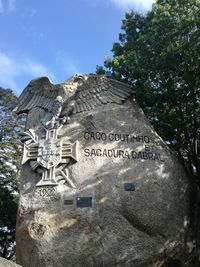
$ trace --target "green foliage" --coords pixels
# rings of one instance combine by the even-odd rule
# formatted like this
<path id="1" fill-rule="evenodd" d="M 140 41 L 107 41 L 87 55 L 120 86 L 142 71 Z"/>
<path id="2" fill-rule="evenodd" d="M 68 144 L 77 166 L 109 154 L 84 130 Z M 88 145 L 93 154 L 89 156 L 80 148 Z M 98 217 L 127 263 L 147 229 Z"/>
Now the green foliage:
<path id="1" fill-rule="evenodd" d="M 10 110 L 16 98 L 11 91 L 0 88 L 0 215 L 0 256 L 7 258 L 11 258 L 14 253 L 15 243 L 15 230 L 17 210 L 18 194 L 19 179 L 20 161 L 20 156 L 22 147 L 19 141 L 19 133 L 22 129 L 23 122 L 21 118 L 17 118 Z"/>
<path id="2" fill-rule="evenodd" d="M 118 79 L 129 83 L 136 87 L 136 98 L 155 128 L 165 141 L 182 157 L 189 167 L 192 174 L 200 187 L 200 142 L 200 104 L 200 80 L 199 76 L 200 72 L 200 0 L 158 0 L 153 6 L 152 11 L 145 16 L 132 12 L 126 14 L 122 24 L 122 28 L 123 32 L 119 34 L 119 42 L 114 44 L 112 49 L 113 53 L 113 59 L 105 62 L 104 66 L 112 72 L 112 76 Z"/>
<path id="3" fill-rule="evenodd" d="M 101 66 L 97 65 L 96 70 L 96 74 L 103 75 L 101 74 L 106 74 L 106 73 L 105 69 Z"/>

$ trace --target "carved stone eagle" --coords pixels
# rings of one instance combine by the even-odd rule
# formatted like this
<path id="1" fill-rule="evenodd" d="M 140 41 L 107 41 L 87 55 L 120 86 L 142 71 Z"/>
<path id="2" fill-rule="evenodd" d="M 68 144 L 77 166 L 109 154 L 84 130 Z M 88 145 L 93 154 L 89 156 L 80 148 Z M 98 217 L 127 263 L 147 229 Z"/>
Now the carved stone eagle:
<path id="1" fill-rule="evenodd" d="M 50 123 L 54 124 L 58 119 L 63 118 L 63 122 L 66 122 L 68 117 L 73 114 L 91 110 L 101 105 L 112 103 L 120 104 L 133 93 L 133 88 L 128 85 L 112 79 L 105 75 L 75 75 L 61 84 L 52 84 L 47 77 L 42 77 L 31 81 L 21 94 L 15 107 L 14 110 L 17 114 L 23 113 L 27 113 L 35 107 L 41 108 L 52 113 L 52 118 Z"/>

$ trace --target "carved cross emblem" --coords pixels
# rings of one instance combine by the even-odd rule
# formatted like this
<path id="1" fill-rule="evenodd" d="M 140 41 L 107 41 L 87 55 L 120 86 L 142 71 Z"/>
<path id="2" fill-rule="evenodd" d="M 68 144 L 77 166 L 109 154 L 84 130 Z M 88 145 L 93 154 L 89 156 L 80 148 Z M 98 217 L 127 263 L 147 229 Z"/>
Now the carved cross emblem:
<path id="1" fill-rule="evenodd" d="M 39 140 L 38 145 L 38 150 L 37 161 L 39 165 L 47 169 L 49 169 L 53 167 L 55 167 L 61 162 L 62 156 L 62 141 L 57 139 L 56 140 L 55 134 L 56 136 L 56 130 L 48 130 L 47 135 L 48 135 L 46 139 L 47 140 Z"/>
<path id="2" fill-rule="evenodd" d="M 24 164 L 28 161 L 30 161 L 30 164 L 33 170 L 42 169 L 42 177 L 40 181 L 35 186 L 57 186 L 58 182 L 64 179 L 68 183 L 69 187 L 75 188 L 75 184 L 68 176 L 68 171 L 66 167 L 71 159 L 78 161 L 78 141 L 72 143 L 65 138 L 61 139 L 58 139 L 58 133 L 61 127 L 57 129 L 56 128 L 50 129 L 45 128 L 46 132 L 45 138 L 39 138 L 32 129 L 31 129 L 24 133 L 24 136 L 28 137 L 28 141 L 25 142 L 23 156 L 22 160 L 22 164 Z"/>

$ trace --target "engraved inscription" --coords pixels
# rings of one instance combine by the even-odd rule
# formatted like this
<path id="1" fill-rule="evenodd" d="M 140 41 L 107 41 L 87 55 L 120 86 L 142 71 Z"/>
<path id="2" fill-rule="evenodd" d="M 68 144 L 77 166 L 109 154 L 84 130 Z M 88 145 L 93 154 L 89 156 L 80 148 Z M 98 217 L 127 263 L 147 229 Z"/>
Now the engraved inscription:
<path id="1" fill-rule="evenodd" d="M 135 191 L 135 184 L 132 182 L 126 182 L 128 183 L 124 183 L 124 190 L 127 191 Z"/>
<path id="2" fill-rule="evenodd" d="M 139 151 L 134 150 L 130 148 L 131 149 L 109 149 L 105 147 L 103 148 L 93 148 L 95 147 L 89 148 L 84 148 L 84 156 L 87 157 L 92 157 L 111 158 L 115 158 L 132 160 L 136 160 L 143 159 L 141 160 L 159 161 L 163 162 L 165 161 L 162 157 L 161 155 L 156 149 L 155 145 L 151 145 L 150 143 L 150 139 L 149 137 L 145 135 L 141 135 L 135 136 L 129 134 L 115 133 L 93 132 L 85 132 L 84 135 L 84 139 L 88 141 L 98 140 L 99 141 L 111 141 L 109 142 L 116 141 L 130 143 L 135 143 L 135 142 L 144 144 L 144 149 Z"/>
<path id="3" fill-rule="evenodd" d="M 97 157 L 116 158 L 133 160 L 138 159 L 149 160 L 153 160 L 153 161 L 157 160 L 163 162 L 164 162 L 164 159 L 162 159 L 160 153 L 153 152 L 141 151 L 137 152 L 133 150 L 129 151 L 129 150 L 108 149 L 104 148 L 105 149 L 85 148 L 84 151 L 84 155 L 87 157 Z"/>
<path id="4" fill-rule="evenodd" d="M 71 199 L 65 199 L 64 201 L 64 205 L 73 205 L 73 200 Z"/>
<path id="5" fill-rule="evenodd" d="M 136 136 L 130 135 L 130 134 L 114 133 L 95 132 L 85 132 L 84 135 L 84 139 L 89 141 L 93 140 L 104 141 L 120 141 L 129 143 L 140 142 L 144 143 L 148 143 L 150 142 L 150 138 L 147 136 L 140 135 Z"/>
<path id="6" fill-rule="evenodd" d="M 77 208 L 81 208 L 92 207 L 92 197 L 77 197 L 76 200 L 77 204 L 76 202 L 77 205 Z"/>
<path id="7" fill-rule="evenodd" d="M 36 194 L 40 196 L 41 197 L 51 197 L 56 195 L 56 191 L 54 187 L 44 187 L 40 188 L 37 188 L 36 190 Z"/>

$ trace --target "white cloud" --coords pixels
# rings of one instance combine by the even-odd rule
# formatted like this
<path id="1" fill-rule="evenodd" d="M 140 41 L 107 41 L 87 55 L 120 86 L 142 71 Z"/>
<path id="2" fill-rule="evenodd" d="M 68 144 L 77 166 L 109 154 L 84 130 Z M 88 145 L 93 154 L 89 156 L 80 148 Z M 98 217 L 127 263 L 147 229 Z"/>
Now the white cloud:
<path id="1" fill-rule="evenodd" d="M 147 11 L 151 9 L 152 5 L 155 1 L 156 0 L 108 0 L 113 3 L 118 7 L 125 9 L 132 9 L 136 11 Z"/>
<path id="2" fill-rule="evenodd" d="M 52 79 L 54 79 L 54 75 L 49 71 L 47 67 L 40 63 L 32 59 L 23 58 L 19 60 L 8 55 L 4 53 L 0 52 L 0 86 L 13 89 L 17 92 L 23 88 L 19 88 L 17 79 L 28 77 L 28 80 L 35 78 L 39 76 L 48 76 Z"/>
<path id="3" fill-rule="evenodd" d="M 152 5 L 155 1 L 156 0 L 85 0 L 85 1 L 89 6 L 94 7 L 98 7 L 104 1 L 105 4 L 108 5 L 113 4 L 117 7 L 125 11 L 129 11 L 133 9 L 134 11 L 141 12 L 143 13 L 148 11 L 151 9 Z"/>

